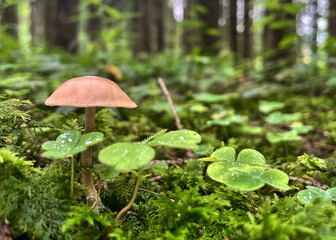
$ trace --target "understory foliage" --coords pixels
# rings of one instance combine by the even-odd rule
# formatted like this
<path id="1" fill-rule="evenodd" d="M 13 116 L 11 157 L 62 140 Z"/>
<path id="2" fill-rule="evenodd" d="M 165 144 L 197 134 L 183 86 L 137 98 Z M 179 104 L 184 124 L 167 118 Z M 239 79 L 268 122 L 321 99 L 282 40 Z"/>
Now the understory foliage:
<path id="1" fill-rule="evenodd" d="M 117 84 L 139 105 L 137 109 L 107 108 L 96 108 L 95 129 L 101 137 L 92 148 L 93 164 L 89 167 L 104 207 L 99 213 L 86 203 L 81 176 L 80 150 L 63 155 L 58 150 L 57 137 L 72 130 L 79 139 L 84 128 L 84 109 L 69 106 L 49 107 L 44 105 L 45 98 L 68 78 L 84 75 L 108 76 L 105 70 L 107 55 L 95 47 L 80 56 L 38 47 L 23 55 L 18 43 L 0 30 L 0 37 L 7 45 L 0 45 L 0 55 L 8 63 L 0 66 L 0 224 L 7 222 L 13 239 L 43 239 L 88 240 L 103 239 L 112 225 L 113 229 L 109 237 L 120 240 L 137 239 L 227 239 L 234 240 L 255 239 L 322 240 L 335 239 L 336 223 L 335 189 L 336 185 L 336 102 L 334 95 L 336 88 L 335 58 L 318 59 L 306 64 L 298 64 L 282 69 L 274 76 L 265 69 L 252 70 L 233 61 L 231 55 L 224 52 L 216 57 L 204 56 L 197 52 L 185 56 L 173 51 L 132 59 L 129 49 L 122 49 L 128 54 L 112 56 L 121 61 L 113 63 L 123 77 Z M 198 138 L 185 144 L 183 135 L 171 140 L 176 124 L 168 102 L 157 82 L 157 76 L 163 75 L 182 125 Z M 236 156 L 218 158 L 218 152 L 232 148 L 238 153 L 248 150 L 251 155 L 263 156 L 260 162 Z M 137 178 L 142 181 L 134 205 L 115 222 L 116 214 L 127 205 L 132 197 Z M 70 198 L 71 165 L 68 156 L 74 156 L 74 198 Z M 42 147 L 46 142 L 56 145 L 53 154 L 44 154 Z M 110 156 L 120 154 L 125 156 L 114 163 Z M 147 149 L 149 154 L 133 154 L 140 149 Z M 245 187 L 257 179 L 259 183 L 251 188 Z M 232 175 L 224 179 L 223 174 Z M 60 159 L 51 158 L 58 154 Z M 143 167 L 142 175 L 138 170 Z"/>
<path id="2" fill-rule="evenodd" d="M 0 147 L 4 147 L 15 148 L 19 149 L 25 147 L 21 145 L 27 144 L 28 138 L 27 124 L 30 120 L 30 115 L 25 112 L 18 110 L 19 107 L 23 107 L 31 104 L 31 101 L 21 101 L 18 99 L 6 99 L 4 95 L 0 95 L 0 113 L 1 111 L 0 118 Z"/>
<path id="3" fill-rule="evenodd" d="M 61 231 L 62 226 L 66 218 L 66 212 L 69 211 L 70 202 L 66 197 L 68 194 L 68 186 L 63 184 L 67 182 L 68 177 L 65 173 L 69 172 L 66 164 L 60 161 L 54 163 L 42 169 L 33 168 L 33 161 L 27 161 L 23 158 L 18 158 L 16 154 L 4 148 L 0 148 L 0 179 L 1 183 L 0 188 L 0 219 L 7 219 L 12 227 L 12 232 L 14 237 L 20 239 L 28 238 L 31 239 L 71 239 L 69 235 L 63 235 Z"/>

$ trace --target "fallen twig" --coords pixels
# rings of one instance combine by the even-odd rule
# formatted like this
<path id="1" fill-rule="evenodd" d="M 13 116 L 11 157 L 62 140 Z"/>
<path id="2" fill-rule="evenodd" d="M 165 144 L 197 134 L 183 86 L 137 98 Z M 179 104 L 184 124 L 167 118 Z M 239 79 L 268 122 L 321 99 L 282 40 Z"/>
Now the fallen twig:
<path id="1" fill-rule="evenodd" d="M 165 84 L 162 79 L 162 78 L 159 77 L 158 80 L 158 82 L 161 88 L 167 99 L 168 103 L 170 107 L 176 123 L 177 129 L 181 130 L 182 128 L 181 122 L 179 118 L 177 113 L 170 95 L 168 89 L 167 89 Z M 189 150 L 187 150 L 187 155 L 189 158 L 193 158 L 194 156 L 194 154 Z"/>
<path id="2" fill-rule="evenodd" d="M 162 78 L 158 78 L 158 82 L 162 90 L 166 97 L 170 107 L 176 123 L 177 128 L 180 130 L 182 129 L 182 126 L 180 120 L 178 116 L 172 100 L 168 90 L 166 87 L 165 83 L 163 82 Z"/>
<path id="3" fill-rule="evenodd" d="M 162 179 L 163 177 L 161 174 L 160 176 L 156 176 L 148 180 L 150 182 L 152 182 Z"/>
<path id="4" fill-rule="evenodd" d="M 310 186 L 315 186 L 317 187 L 325 190 L 329 188 L 329 186 L 328 185 L 317 182 L 315 183 L 311 181 L 307 180 L 306 180 L 302 178 L 291 176 L 289 176 L 289 179 L 292 180 L 298 181 Z"/>
<path id="5" fill-rule="evenodd" d="M 139 186 L 138 190 L 141 191 L 143 191 L 157 195 L 161 194 L 147 189 L 141 188 Z"/>
<path id="6" fill-rule="evenodd" d="M 184 163 L 184 161 L 189 160 L 191 159 L 189 158 L 178 158 L 174 160 L 154 160 L 150 161 L 150 163 L 154 163 L 165 162 L 165 163 L 173 165 L 173 164 L 180 165 Z"/>

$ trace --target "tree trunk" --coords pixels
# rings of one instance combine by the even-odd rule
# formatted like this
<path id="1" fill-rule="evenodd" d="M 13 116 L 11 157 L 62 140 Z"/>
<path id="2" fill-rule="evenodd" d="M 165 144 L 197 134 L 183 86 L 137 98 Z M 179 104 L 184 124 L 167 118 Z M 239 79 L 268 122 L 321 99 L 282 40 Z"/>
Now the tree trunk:
<path id="1" fill-rule="evenodd" d="M 77 22 L 72 21 L 71 17 L 76 15 L 77 8 L 77 4 L 78 0 L 74 0 L 70 1 L 66 0 L 47 0 L 46 3 L 46 11 L 47 11 L 45 19 L 45 37 L 47 42 L 52 45 L 60 47 L 72 52 L 75 52 L 76 48 L 77 26 Z"/>
<path id="2" fill-rule="evenodd" d="M 133 35 L 132 42 L 132 47 L 133 51 L 132 51 L 135 55 L 140 52 L 141 52 L 142 38 L 142 34 L 140 34 L 141 26 L 141 24 L 139 23 L 141 20 L 141 16 L 136 16 L 132 21 L 132 25 L 131 23 Z M 133 5 L 132 8 L 135 13 L 139 13 L 140 11 L 140 4 L 137 0 L 133 0 L 132 5 Z"/>
<path id="3" fill-rule="evenodd" d="M 133 52 L 136 54 L 141 52 L 152 53 L 163 51 L 165 46 L 165 14 L 166 6 L 167 2 L 162 0 L 143 0 L 140 2 L 137 0 L 133 0 L 133 11 L 137 12 L 140 16 L 135 18 L 133 21 L 133 32 L 134 36 L 133 41 Z"/>
<path id="4" fill-rule="evenodd" d="M 133 35 L 134 33 L 133 42 L 133 53 L 136 54 L 143 52 L 150 52 L 151 49 L 150 44 L 150 28 L 147 13 L 149 7 L 148 4 L 148 0 L 142 0 L 144 1 L 140 2 L 137 0 L 133 0 L 133 11 L 139 14 L 140 15 L 135 18 L 134 18 L 132 22 L 133 28 Z"/>
<path id="5" fill-rule="evenodd" d="M 250 58 L 251 56 L 251 36 L 250 32 L 251 20 L 249 16 L 250 6 L 250 0 L 244 0 L 244 38 L 244 42 L 243 57 L 246 58 Z"/>
<path id="6" fill-rule="evenodd" d="M 181 27 L 179 26 L 178 26 L 174 16 L 172 3 L 168 4 L 167 2 L 164 6 L 165 11 L 164 27 L 165 44 L 165 48 L 172 49 L 175 47 L 180 46 L 181 39 L 178 37 L 177 36 L 176 32 L 178 31 L 177 28 Z"/>
<path id="7" fill-rule="evenodd" d="M 1 19 L 1 24 L 6 24 L 7 26 L 6 32 L 10 35 L 14 37 L 14 38 L 18 38 L 18 34 L 17 30 L 18 20 L 17 8 L 17 4 L 15 4 L 7 7 L 2 10 Z"/>
<path id="8" fill-rule="evenodd" d="M 330 5 L 329 8 L 330 12 L 329 21 L 329 32 L 330 36 L 335 38 L 336 40 L 336 1 L 334 0 L 329 0 Z"/>
<path id="9" fill-rule="evenodd" d="M 329 12 L 328 26 L 329 36 L 331 37 L 329 41 L 327 42 L 331 42 L 331 47 L 327 50 L 329 50 L 328 52 L 329 56 L 336 57 L 336 50 L 334 46 L 334 44 L 336 41 L 336 1 L 334 0 L 329 0 L 330 5 L 329 8 L 330 14 Z M 329 43 L 328 45 L 330 45 Z"/>
<path id="10" fill-rule="evenodd" d="M 209 54 L 214 55 L 218 54 L 219 50 L 218 46 L 219 38 L 219 27 L 218 22 L 220 15 L 220 8 L 221 10 L 220 1 L 218 0 L 203 0 L 202 3 L 207 10 L 204 14 L 201 14 L 201 18 L 203 21 L 204 25 L 201 38 L 202 38 L 202 42 L 203 52 Z M 217 30 L 218 34 L 213 33 L 213 34 L 209 33 L 209 30 Z"/>
<path id="11" fill-rule="evenodd" d="M 142 32 L 144 36 L 143 43 L 144 44 L 143 48 L 146 53 L 151 53 L 151 28 L 150 30 L 151 24 L 151 17 L 153 13 L 150 11 L 151 7 L 150 4 L 150 0 L 143 0 L 143 4 L 142 9 L 143 9 L 141 13 L 143 16 L 143 32 Z"/>
<path id="12" fill-rule="evenodd" d="M 44 40 L 44 29 L 45 9 L 45 1 L 41 0 L 37 0 L 33 1 L 30 1 L 31 15 L 31 20 L 30 31 L 32 39 L 33 44 L 41 44 Z"/>
<path id="13" fill-rule="evenodd" d="M 101 19 L 99 9 L 99 5 L 94 4 L 90 4 L 88 7 L 88 11 L 90 15 L 90 18 L 87 23 L 87 28 L 88 34 L 90 41 L 95 41 L 99 39 L 99 35 L 101 30 Z"/>
<path id="14" fill-rule="evenodd" d="M 290 35 L 295 34 L 295 22 L 289 27 L 288 26 L 281 28 L 277 28 L 275 29 L 268 26 L 265 29 L 264 40 L 263 45 L 265 50 L 264 53 L 265 62 L 273 64 L 267 64 L 267 69 L 268 73 L 272 76 L 282 69 L 291 66 L 295 62 L 295 58 L 293 55 L 293 50 L 294 50 L 292 45 L 285 47 L 280 47 L 281 40 L 286 36 Z M 284 9 L 266 9 L 266 14 L 272 14 L 275 18 L 273 22 L 285 19 L 288 20 L 294 20 L 295 16 L 291 14 L 285 12 Z M 290 0 L 279 0 L 281 5 L 293 2 Z"/>
<path id="15" fill-rule="evenodd" d="M 311 7 L 315 10 L 312 17 L 312 22 L 313 32 L 311 38 L 312 36 L 311 45 L 312 53 L 315 54 L 317 53 L 317 38 L 318 28 L 317 24 L 318 16 L 317 8 L 318 8 L 317 4 L 317 0 L 312 0 L 311 3 Z M 332 0 L 334 1 L 336 0 Z"/>
<path id="16" fill-rule="evenodd" d="M 161 52 L 164 50 L 165 44 L 165 39 L 164 22 L 165 16 L 167 9 L 165 5 L 167 5 L 167 2 L 162 0 L 160 1 L 155 1 L 156 15 L 156 20 L 155 24 L 156 28 L 156 50 L 157 52 Z"/>
<path id="17" fill-rule="evenodd" d="M 237 55 L 238 50 L 237 33 L 237 29 L 236 31 L 237 25 L 237 4 L 236 0 L 230 0 L 230 17 L 229 21 L 230 43 L 230 49 L 236 57 Z"/>
<path id="18" fill-rule="evenodd" d="M 197 18 L 196 13 L 194 8 L 197 3 L 197 0 L 188 0 L 184 9 L 183 29 L 183 34 L 182 39 L 184 52 L 189 53 L 193 50 L 193 48 L 200 44 L 200 40 L 199 38 L 200 34 L 199 23 L 197 23 L 198 19 Z"/>

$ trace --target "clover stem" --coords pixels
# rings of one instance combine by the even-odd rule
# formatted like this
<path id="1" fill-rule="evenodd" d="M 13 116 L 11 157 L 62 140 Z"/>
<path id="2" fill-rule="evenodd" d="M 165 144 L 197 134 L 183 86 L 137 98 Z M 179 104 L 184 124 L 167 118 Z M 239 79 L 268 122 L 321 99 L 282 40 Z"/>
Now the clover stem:
<path id="1" fill-rule="evenodd" d="M 71 173 L 70 188 L 70 198 L 73 198 L 74 186 L 74 157 L 75 156 L 71 155 Z"/>
<path id="2" fill-rule="evenodd" d="M 141 175 L 142 175 L 143 168 L 142 167 L 139 169 L 138 176 L 135 188 L 133 194 L 132 198 L 128 204 L 128 205 L 123 208 L 118 214 L 115 219 L 115 221 L 118 221 L 122 215 L 124 213 L 129 209 L 130 209 L 134 202 L 136 198 L 140 183 L 141 179 Z"/>
<path id="3" fill-rule="evenodd" d="M 141 177 L 143 169 L 142 166 L 139 170 L 136 184 L 134 190 L 132 198 L 128 204 L 118 213 L 115 219 L 115 221 L 118 221 L 123 214 L 129 210 L 132 206 L 136 198 L 138 191 L 141 179 Z M 112 231 L 114 227 L 113 224 L 109 229 L 109 230 L 104 239 L 105 240 L 109 237 L 108 236 Z"/>
<path id="4" fill-rule="evenodd" d="M 253 202 L 253 201 L 249 192 L 247 192 L 248 197 L 251 205 L 254 216 L 256 213 L 255 208 Z"/>

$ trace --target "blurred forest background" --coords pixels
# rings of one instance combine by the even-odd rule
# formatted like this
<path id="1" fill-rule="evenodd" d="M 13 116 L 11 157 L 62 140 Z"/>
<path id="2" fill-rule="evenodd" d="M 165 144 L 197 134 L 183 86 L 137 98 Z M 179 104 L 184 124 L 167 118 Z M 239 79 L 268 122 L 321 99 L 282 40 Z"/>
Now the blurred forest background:
<path id="1" fill-rule="evenodd" d="M 249 69 L 259 69 L 268 67 L 272 74 L 285 67 L 291 66 L 295 63 L 309 63 L 316 60 L 318 66 L 323 68 L 323 63 L 317 61 L 336 56 L 336 1 L 328 0 L 183 0 L 47 0 L 1 0 L 0 4 L 1 18 L 1 49 L 6 48 L 7 41 L 4 36 L 4 32 L 18 41 L 20 50 L 29 56 L 32 47 L 41 46 L 56 48 L 75 53 L 84 54 L 100 50 L 106 53 L 104 62 L 117 64 L 116 54 L 124 58 L 131 57 L 141 57 L 141 54 L 153 54 L 171 51 L 187 54 L 200 62 L 208 60 L 200 56 L 220 56 L 232 54 L 233 61 L 241 63 L 245 60 L 249 60 Z"/>

